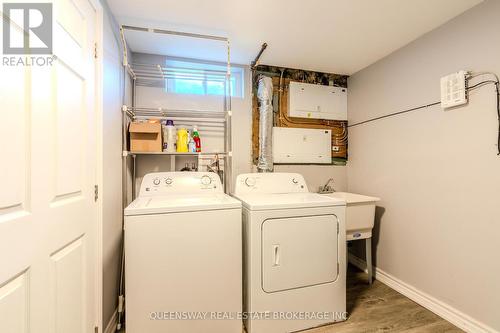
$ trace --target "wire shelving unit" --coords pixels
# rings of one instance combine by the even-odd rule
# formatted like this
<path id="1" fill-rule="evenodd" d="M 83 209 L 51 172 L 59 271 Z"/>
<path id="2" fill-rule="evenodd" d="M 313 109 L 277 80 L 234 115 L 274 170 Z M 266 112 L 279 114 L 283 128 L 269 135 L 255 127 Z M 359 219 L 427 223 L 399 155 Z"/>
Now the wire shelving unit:
<path id="1" fill-rule="evenodd" d="M 135 160 L 137 156 L 146 155 L 158 155 L 171 156 L 171 169 L 175 171 L 175 156 L 191 156 L 218 155 L 223 161 L 223 182 L 226 193 L 230 192 L 232 176 L 231 117 L 231 98 L 230 83 L 231 75 L 230 52 L 230 43 L 228 38 L 223 37 L 160 29 L 122 25 L 120 31 L 123 49 L 123 63 L 125 75 L 129 75 L 132 82 L 132 105 L 123 105 L 122 110 L 125 116 L 123 122 L 123 143 L 124 169 L 126 169 L 128 156 L 133 157 L 132 170 L 132 194 L 135 195 Z M 179 36 L 190 38 L 209 40 L 225 43 L 227 50 L 227 63 L 226 70 L 183 68 L 170 69 L 163 64 L 129 63 L 128 50 L 125 34 L 127 30 L 159 34 Z M 174 121 L 177 126 L 189 126 L 197 125 L 200 131 L 207 133 L 222 135 L 224 142 L 223 151 L 217 151 L 197 153 L 167 153 L 163 152 L 151 153 L 128 152 L 128 124 L 133 121 L 142 119 L 169 119 Z M 165 87 L 166 81 L 171 78 L 186 80 L 194 80 L 207 79 L 224 84 L 223 106 L 222 111 L 189 109 L 175 109 L 151 107 L 136 107 L 136 86 L 153 87 Z"/>

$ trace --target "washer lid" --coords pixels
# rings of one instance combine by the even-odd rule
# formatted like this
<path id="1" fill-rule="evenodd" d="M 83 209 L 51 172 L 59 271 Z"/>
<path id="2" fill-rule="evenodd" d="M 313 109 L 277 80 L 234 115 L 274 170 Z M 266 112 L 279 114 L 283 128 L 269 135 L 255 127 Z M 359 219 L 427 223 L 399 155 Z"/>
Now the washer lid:
<path id="1" fill-rule="evenodd" d="M 139 197 L 135 200 L 125 209 L 124 214 L 126 216 L 169 213 L 193 211 L 213 210 L 237 208 L 241 208 L 241 203 L 233 198 L 225 194 L 209 194 L 207 195 L 178 195 Z"/>
<path id="2" fill-rule="evenodd" d="M 345 200 L 325 196 L 315 193 L 295 193 L 273 194 L 259 194 L 253 193 L 251 194 L 244 194 L 238 195 L 235 197 L 242 201 L 243 206 L 251 210 L 265 210 L 291 208 L 306 208 L 332 206 L 345 206 L 346 204 Z"/>

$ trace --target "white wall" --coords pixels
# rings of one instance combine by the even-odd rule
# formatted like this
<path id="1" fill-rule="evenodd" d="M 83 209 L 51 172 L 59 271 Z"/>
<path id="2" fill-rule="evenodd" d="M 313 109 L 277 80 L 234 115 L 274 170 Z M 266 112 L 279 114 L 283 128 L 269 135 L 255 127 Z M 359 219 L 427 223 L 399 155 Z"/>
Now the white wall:
<path id="1" fill-rule="evenodd" d="M 350 128 L 349 137 L 348 191 L 381 197 L 375 239 L 376 266 L 386 272 L 488 326 L 500 331 L 500 268 L 498 240 L 500 236 L 500 161 L 496 144 L 498 128 L 494 87 L 488 86 L 471 93 L 469 106 L 443 111 L 438 106 Z M 476 71 L 493 71 L 500 74 L 500 1 L 490 0 L 483 3 L 405 47 L 354 75 L 349 80 L 349 124 L 439 100 L 439 77 L 461 69 Z"/>
<path id="2" fill-rule="evenodd" d="M 102 308 L 103 330 L 111 319 L 117 307 L 118 288 L 119 284 L 121 251 L 122 233 L 122 169 L 122 114 L 121 110 L 123 91 L 123 73 L 121 63 L 121 46 L 116 37 L 118 27 L 104 0 L 103 2 L 104 12 L 103 32 L 104 36 L 103 45 L 103 108 L 102 131 L 103 149 L 102 154 L 103 172 L 102 187 L 99 192 L 102 199 L 102 210 L 103 282 L 103 301 Z"/>

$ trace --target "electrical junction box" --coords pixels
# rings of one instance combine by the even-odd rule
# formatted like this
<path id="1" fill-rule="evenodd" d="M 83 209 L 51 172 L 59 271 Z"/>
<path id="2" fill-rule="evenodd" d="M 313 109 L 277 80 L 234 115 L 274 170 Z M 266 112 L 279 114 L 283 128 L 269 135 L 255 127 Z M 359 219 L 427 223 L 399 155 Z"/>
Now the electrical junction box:
<path id="1" fill-rule="evenodd" d="M 441 78 L 441 107 L 444 109 L 458 106 L 463 105 L 467 103 L 467 87 L 466 82 L 467 76 L 467 72 L 462 70 L 458 72 L 451 74 Z"/>
<path id="2" fill-rule="evenodd" d="M 347 120 L 347 88 L 304 83 L 291 81 L 289 85 L 288 98 L 288 113 L 290 117 L 294 117 L 316 119 L 341 120 Z"/>
<path id="3" fill-rule="evenodd" d="M 280 127 L 273 127 L 273 147 L 272 147 L 274 163 L 281 164 L 331 164 L 332 150 L 332 139 L 331 130 L 321 129 L 292 128 Z"/>

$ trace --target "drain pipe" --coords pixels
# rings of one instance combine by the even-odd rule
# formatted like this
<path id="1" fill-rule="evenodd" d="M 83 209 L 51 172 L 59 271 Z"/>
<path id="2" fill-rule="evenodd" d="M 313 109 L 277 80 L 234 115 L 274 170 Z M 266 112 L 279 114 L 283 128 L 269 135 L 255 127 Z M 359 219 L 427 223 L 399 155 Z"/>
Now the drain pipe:
<path id="1" fill-rule="evenodd" d="M 259 155 L 257 169 L 258 167 L 258 172 L 273 172 L 272 140 L 273 114 L 272 98 L 273 92 L 273 84 L 271 78 L 263 75 L 260 75 L 258 79 L 258 84 L 257 95 L 259 103 Z"/>

